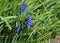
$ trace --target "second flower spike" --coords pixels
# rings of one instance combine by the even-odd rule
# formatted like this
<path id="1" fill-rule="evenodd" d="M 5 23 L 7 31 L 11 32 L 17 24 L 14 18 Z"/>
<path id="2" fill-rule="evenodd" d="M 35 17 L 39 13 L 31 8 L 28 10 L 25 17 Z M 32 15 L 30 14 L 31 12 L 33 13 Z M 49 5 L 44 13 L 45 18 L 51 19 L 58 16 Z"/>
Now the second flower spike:
<path id="1" fill-rule="evenodd" d="M 22 7 L 20 9 L 20 13 L 23 13 L 25 11 L 27 3 L 26 5 L 26 2 L 23 2 Z"/>

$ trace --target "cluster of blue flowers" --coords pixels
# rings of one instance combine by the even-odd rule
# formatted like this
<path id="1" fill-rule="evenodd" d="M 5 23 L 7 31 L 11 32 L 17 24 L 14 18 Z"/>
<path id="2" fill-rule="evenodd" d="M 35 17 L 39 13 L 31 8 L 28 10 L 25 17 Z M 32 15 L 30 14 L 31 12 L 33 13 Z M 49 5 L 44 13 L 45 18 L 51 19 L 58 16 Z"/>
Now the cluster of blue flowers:
<path id="1" fill-rule="evenodd" d="M 29 13 L 28 15 L 25 22 L 25 26 L 27 27 L 32 25 L 32 21 L 31 16 Z M 26 3 L 25 1 L 22 5 L 22 7 L 20 9 L 20 13 L 23 13 L 25 11 L 27 3 L 26 5 Z M 20 28 L 21 29 L 19 24 L 21 23 L 18 23 L 18 26 L 15 32 L 18 33 L 20 32 Z"/>
<path id="2" fill-rule="evenodd" d="M 28 15 L 25 22 L 25 26 L 29 26 L 32 25 L 32 21 L 31 16 L 29 13 Z"/>

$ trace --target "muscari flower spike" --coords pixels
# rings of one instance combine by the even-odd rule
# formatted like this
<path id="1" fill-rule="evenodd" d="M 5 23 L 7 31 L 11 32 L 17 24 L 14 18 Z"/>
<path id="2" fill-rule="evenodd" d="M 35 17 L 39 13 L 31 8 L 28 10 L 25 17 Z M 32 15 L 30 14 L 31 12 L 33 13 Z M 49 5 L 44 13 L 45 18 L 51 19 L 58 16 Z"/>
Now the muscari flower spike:
<path id="1" fill-rule="evenodd" d="M 32 21 L 31 16 L 29 13 L 25 22 L 25 26 L 31 26 L 32 25 Z"/>
<path id="2" fill-rule="evenodd" d="M 20 23 L 18 21 L 18 26 L 16 30 L 15 29 L 15 33 L 19 33 L 21 28 L 20 27 Z"/>
<path id="3" fill-rule="evenodd" d="M 24 12 L 26 8 L 26 4 L 27 5 L 25 1 L 22 5 L 22 7 L 20 9 L 20 13 Z"/>

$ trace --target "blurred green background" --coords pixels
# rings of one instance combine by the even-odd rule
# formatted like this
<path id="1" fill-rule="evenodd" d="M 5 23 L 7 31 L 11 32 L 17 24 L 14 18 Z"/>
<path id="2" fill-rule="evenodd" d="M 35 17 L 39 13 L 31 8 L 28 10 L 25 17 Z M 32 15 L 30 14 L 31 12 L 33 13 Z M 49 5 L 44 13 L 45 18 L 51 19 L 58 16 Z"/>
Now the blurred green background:
<path id="1" fill-rule="evenodd" d="M 59 35 L 60 33 L 60 0 L 0 0 L 0 43 L 40 43 L 45 40 L 54 39 L 56 35 Z M 26 17 L 28 14 L 29 12 L 32 16 L 32 18 L 33 26 L 27 27 L 25 28 L 24 24 Z M 17 21 L 21 21 L 22 23 L 21 24 L 21 28 L 22 26 L 20 33 L 18 34 L 14 32 L 16 28 L 16 23 Z M 21 15 L 19 11 L 24 1 L 26 1 L 27 5 L 25 12 L 24 11 Z"/>

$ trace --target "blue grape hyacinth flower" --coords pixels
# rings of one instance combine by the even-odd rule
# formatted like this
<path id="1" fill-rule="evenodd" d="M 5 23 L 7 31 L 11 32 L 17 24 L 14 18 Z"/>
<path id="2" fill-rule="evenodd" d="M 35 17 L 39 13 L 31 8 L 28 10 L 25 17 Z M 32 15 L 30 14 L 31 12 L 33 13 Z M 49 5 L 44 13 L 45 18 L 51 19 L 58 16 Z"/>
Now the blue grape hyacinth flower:
<path id="1" fill-rule="evenodd" d="M 31 26 L 32 25 L 32 21 L 31 16 L 29 13 L 25 22 L 25 26 Z"/>
<path id="2" fill-rule="evenodd" d="M 20 25 L 20 23 L 18 21 L 18 26 L 16 30 L 15 29 L 15 33 L 19 33 L 21 28 Z"/>
<path id="3" fill-rule="evenodd" d="M 22 7 L 20 9 L 20 13 L 24 12 L 26 8 L 26 4 L 27 5 L 25 1 L 22 5 Z"/>

